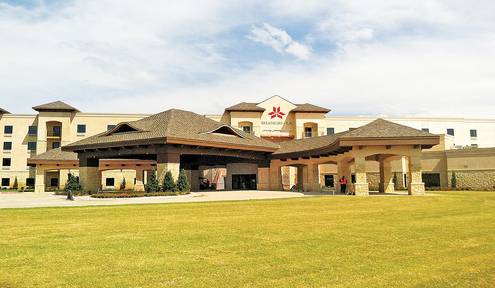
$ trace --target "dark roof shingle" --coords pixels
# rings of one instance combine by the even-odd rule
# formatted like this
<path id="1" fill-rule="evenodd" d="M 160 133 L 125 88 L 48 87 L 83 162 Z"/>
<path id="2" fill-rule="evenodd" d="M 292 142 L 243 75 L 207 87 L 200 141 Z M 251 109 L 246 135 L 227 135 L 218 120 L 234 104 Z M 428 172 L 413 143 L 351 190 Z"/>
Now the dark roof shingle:
<path id="1" fill-rule="evenodd" d="M 64 151 L 60 148 L 55 148 L 57 149 L 52 149 L 48 151 L 38 155 L 33 156 L 28 159 L 28 162 L 32 162 L 37 160 L 48 161 L 77 161 L 78 159 L 77 153 L 72 152 Z"/>
<path id="2" fill-rule="evenodd" d="M 0 109 L 0 114 L 10 114 L 10 112 L 1 108 Z"/>
<path id="3" fill-rule="evenodd" d="M 42 111 L 60 111 L 75 112 L 79 112 L 79 110 L 61 101 L 54 101 L 56 102 L 52 102 L 32 107 L 33 109 L 34 110 L 39 112 Z"/>
<path id="4" fill-rule="evenodd" d="M 127 122 L 121 123 L 110 131 L 78 141 L 74 143 L 64 146 L 64 149 L 75 150 L 81 147 L 111 147 L 126 144 L 137 144 L 172 143 L 179 140 L 191 141 L 201 145 L 209 146 L 213 143 L 228 146 L 230 145 L 242 147 L 246 150 L 274 151 L 280 146 L 271 142 L 213 120 L 201 115 L 192 112 L 175 109 L 171 109 L 148 117 L 137 121 Z M 219 133 L 215 133 L 216 129 L 220 129 L 233 132 L 231 134 Z M 119 132 L 120 128 L 125 128 L 123 132 Z"/>

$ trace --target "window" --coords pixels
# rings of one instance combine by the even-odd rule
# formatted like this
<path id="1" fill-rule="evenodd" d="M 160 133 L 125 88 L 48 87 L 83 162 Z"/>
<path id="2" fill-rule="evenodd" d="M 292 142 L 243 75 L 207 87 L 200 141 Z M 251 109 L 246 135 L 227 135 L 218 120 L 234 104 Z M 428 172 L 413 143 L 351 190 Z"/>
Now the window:
<path id="1" fill-rule="evenodd" d="M 474 148 L 478 148 L 478 144 L 471 144 L 471 147 Z"/>
<path id="2" fill-rule="evenodd" d="M 37 126 L 29 126 L 28 129 L 28 135 L 37 135 Z"/>
<path id="3" fill-rule="evenodd" d="M 60 148 L 60 142 L 53 142 L 52 145 L 52 149 L 55 149 Z"/>
<path id="4" fill-rule="evenodd" d="M 243 126 L 242 129 L 245 133 L 247 133 L 251 134 L 251 126 Z"/>
<path id="5" fill-rule="evenodd" d="M 3 158 L 2 161 L 2 166 L 5 167 L 10 167 L 11 165 L 11 158 Z"/>
<path id="6" fill-rule="evenodd" d="M 421 129 L 424 133 L 425 132 L 429 133 L 429 131 L 430 133 L 429 128 L 423 128 Z"/>
<path id="7" fill-rule="evenodd" d="M 327 135 L 331 135 L 335 134 L 335 129 L 333 128 L 327 128 Z"/>
<path id="8" fill-rule="evenodd" d="M 77 127 L 77 133 L 86 133 L 86 125 L 84 124 L 78 124 Z"/>
<path id="9" fill-rule="evenodd" d="M 29 152 L 30 151 L 36 151 L 37 147 L 37 143 L 35 142 L 28 142 L 27 147 Z"/>
<path id="10" fill-rule="evenodd" d="M 3 145 L 3 150 L 10 150 L 8 151 L 12 150 L 12 142 L 4 142 Z"/>
<path id="11" fill-rule="evenodd" d="M 58 187 L 59 185 L 59 179 L 57 178 L 51 178 L 50 181 L 50 187 Z"/>
<path id="12" fill-rule="evenodd" d="M 4 127 L 4 134 L 12 134 L 13 132 L 13 126 L 11 125 L 7 125 L 5 126 Z"/>
<path id="13" fill-rule="evenodd" d="M 477 138 L 477 130 L 475 129 L 471 129 L 470 132 L 470 137 L 473 138 Z"/>
<path id="14" fill-rule="evenodd" d="M 115 128 L 116 126 L 117 125 L 110 124 L 108 125 L 107 126 L 107 131 L 109 131 Z"/>
<path id="15" fill-rule="evenodd" d="M 10 187 L 10 178 L 2 178 L 1 182 L 1 186 L 4 187 Z"/>
<path id="16" fill-rule="evenodd" d="M 53 126 L 52 129 L 52 135 L 50 136 L 55 136 L 60 137 L 61 135 L 61 126 Z"/>
<path id="17" fill-rule="evenodd" d="M 312 128 L 310 127 L 305 127 L 304 130 L 304 135 L 307 139 L 308 138 L 312 137 Z"/>
<path id="18" fill-rule="evenodd" d="M 33 178 L 26 178 L 26 186 L 29 187 L 33 187 L 35 184 L 35 179 Z"/>
<path id="19" fill-rule="evenodd" d="M 115 179 L 113 178 L 106 178 L 105 180 L 106 186 L 110 187 L 114 187 L 115 185 Z"/>
<path id="20" fill-rule="evenodd" d="M 455 133 L 453 128 L 448 128 L 447 131 L 447 135 L 449 135 L 454 136 L 455 134 Z"/>

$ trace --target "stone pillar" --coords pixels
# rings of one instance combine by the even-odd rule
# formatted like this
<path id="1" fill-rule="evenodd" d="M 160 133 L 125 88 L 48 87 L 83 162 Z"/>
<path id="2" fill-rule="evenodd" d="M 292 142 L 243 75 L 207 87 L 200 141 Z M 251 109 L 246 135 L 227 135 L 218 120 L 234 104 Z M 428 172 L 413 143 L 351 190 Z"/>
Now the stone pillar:
<path id="1" fill-rule="evenodd" d="M 303 173 L 305 177 L 304 178 L 305 181 L 303 183 L 305 193 L 306 192 L 321 192 L 321 187 L 319 181 L 319 165 L 317 164 L 309 164 L 305 166 L 304 167 L 305 173 Z"/>
<path id="2" fill-rule="evenodd" d="M 349 163 L 345 160 L 339 160 L 337 164 L 337 179 L 333 180 L 335 181 L 336 192 L 340 193 L 341 188 L 340 185 L 340 180 L 344 175 L 347 180 L 348 182 L 347 186 L 347 189 L 351 189 L 351 182 L 352 178 L 351 175 L 351 171 Z"/>
<path id="3" fill-rule="evenodd" d="M 270 169 L 270 184 L 269 186 L 271 191 L 283 191 L 282 182 L 281 166 L 276 163 L 272 162 L 271 161 L 269 171 Z"/>
<path id="4" fill-rule="evenodd" d="M 258 168 L 257 179 L 257 190 L 261 190 L 263 191 L 270 190 L 270 168 L 268 167 L 260 167 Z"/>
<path id="5" fill-rule="evenodd" d="M 355 157 L 355 177 L 356 181 L 354 184 L 354 191 L 355 195 L 358 195 L 365 196 L 369 195 L 369 185 L 367 181 L 366 170 L 366 161 L 364 156 L 358 155 L 356 156 Z"/>
<path id="6" fill-rule="evenodd" d="M 421 151 L 419 148 L 410 154 L 409 158 L 408 187 L 408 195 L 425 195 L 425 187 L 422 181 L 421 160 Z"/>
<path id="7" fill-rule="evenodd" d="M 305 166 L 300 165 L 300 166 L 295 167 L 297 168 L 297 181 L 296 185 L 297 189 L 301 191 L 306 191 L 304 190 L 305 176 Z"/>
<path id="8" fill-rule="evenodd" d="M 160 184 L 160 186 L 163 182 L 166 172 L 169 171 L 171 172 L 174 180 L 177 181 L 180 169 L 180 154 L 176 153 L 165 153 L 161 154 L 157 154 L 157 177 Z"/>
<path id="9" fill-rule="evenodd" d="M 39 163 L 37 166 L 36 164 L 35 181 L 35 192 L 37 193 L 41 193 L 45 192 L 45 170 Z"/>
<path id="10" fill-rule="evenodd" d="M 95 193 L 98 189 L 100 185 L 99 184 L 101 181 L 99 170 L 99 159 L 79 158 L 79 175 L 80 183 L 82 187 L 83 191 Z"/>
<path id="11" fill-rule="evenodd" d="M 380 170 L 380 175 L 379 192 L 382 193 L 392 193 L 394 192 L 394 188 L 393 177 L 391 161 L 383 158 L 379 160 Z"/>
<path id="12" fill-rule="evenodd" d="M 141 192 L 145 191 L 144 178 L 144 170 L 142 169 L 137 168 L 136 171 L 136 179 L 134 187 L 135 192 L 136 191 Z"/>
<path id="13" fill-rule="evenodd" d="M 69 171 L 66 169 L 60 169 L 59 172 L 59 188 L 60 190 L 64 189 L 68 180 L 68 175 Z"/>
<path id="14" fill-rule="evenodd" d="M 191 187 L 191 191 L 200 191 L 200 179 L 201 171 L 198 169 L 194 169 L 196 170 L 191 170 L 191 179 L 190 183 Z"/>

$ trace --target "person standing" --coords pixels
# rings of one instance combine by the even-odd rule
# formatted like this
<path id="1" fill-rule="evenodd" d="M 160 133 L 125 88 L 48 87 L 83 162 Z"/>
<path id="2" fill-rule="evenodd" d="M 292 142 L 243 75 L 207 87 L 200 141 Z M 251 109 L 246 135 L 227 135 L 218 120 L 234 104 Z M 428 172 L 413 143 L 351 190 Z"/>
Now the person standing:
<path id="1" fill-rule="evenodd" d="M 345 176 L 341 176 L 343 177 L 339 180 L 340 188 L 340 193 L 345 194 L 346 192 L 347 182 L 347 178 L 346 180 Z"/>

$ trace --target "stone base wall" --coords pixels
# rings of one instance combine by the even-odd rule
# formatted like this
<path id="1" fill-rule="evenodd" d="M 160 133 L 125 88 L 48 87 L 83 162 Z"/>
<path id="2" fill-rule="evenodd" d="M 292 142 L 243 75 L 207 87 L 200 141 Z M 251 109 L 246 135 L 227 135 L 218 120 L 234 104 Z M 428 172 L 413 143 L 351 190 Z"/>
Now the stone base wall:
<path id="1" fill-rule="evenodd" d="M 485 190 L 495 190 L 495 170 L 462 170 L 460 171 L 448 171 L 448 184 L 449 188 L 453 188 L 452 185 L 452 178 L 453 172 L 455 172 L 456 182 L 457 182 L 456 189 Z"/>
<path id="2" fill-rule="evenodd" d="M 372 191 L 378 191 L 379 189 L 380 177 L 380 173 L 376 173 L 372 172 L 373 173 L 366 173 L 367 177 L 367 181 L 369 185 L 369 190 Z"/>

